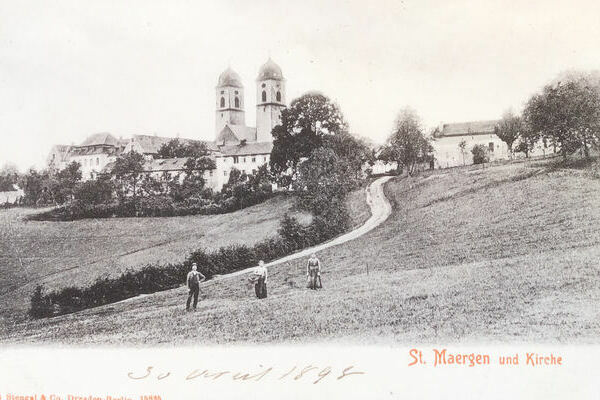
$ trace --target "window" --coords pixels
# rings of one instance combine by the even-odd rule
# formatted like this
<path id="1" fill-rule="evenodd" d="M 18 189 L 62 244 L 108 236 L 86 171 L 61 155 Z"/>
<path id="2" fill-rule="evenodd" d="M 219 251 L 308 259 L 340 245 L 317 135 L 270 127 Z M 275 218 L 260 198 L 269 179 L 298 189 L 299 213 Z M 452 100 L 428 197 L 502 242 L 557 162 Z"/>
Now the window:
<path id="1" fill-rule="evenodd" d="M 239 164 L 239 158 L 238 156 L 234 156 L 233 159 L 233 163 L 237 164 L 238 162 Z"/>
<path id="2" fill-rule="evenodd" d="M 279 103 L 281 100 L 281 93 L 279 90 L 276 95 L 276 98 Z"/>
<path id="3" fill-rule="evenodd" d="M 237 95 L 238 95 L 239 92 L 237 90 L 234 92 L 236 96 Z"/>
<path id="4" fill-rule="evenodd" d="M 239 98 L 237 97 L 235 97 L 235 107 L 237 108 L 241 107 L 240 106 Z"/>
<path id="5" fill-rule="evenodd" d="M 99 163 L 99 159 L 97 156 L 96 160 L 96 164 L 98 167 Z"/>
<path id="6" fill-rule="evenodd" d="M 224 171 L 224 176 L 227 176 L 227 171 Z"/>
<path id="7" fill-rule="evenodd" d="M 212 178 L 213 174 L 213 170 L 209 170 L 209 176 L 211 176 Z"/>
<path id="8" fill-rule="evenodd" d="M 493 142 L 489 142 L 488 149 L 489 147 L 489 152 L 494 152 L 494 144 Z"/>
<path id="9" fill-rule="evenodd" d="M 222 108 L 225 107 L 225 101 L 224 97 L 221 97 L 220 103 L 220 107 Z"/>
<path id="10" fill-rule="evenodd" d="M 265 156 L 263 156 L 263 161 L 266 162 L 267 161 L 267 157 Z"/>
<path id="11" fill-rule="evenodd" d="M 224 91 L 223 90 L 219 93 L 224 94 Z"/>
<path id="12" fill-rule="evenodd" d="M 266 86 L 266 84 L 264 83 L 260 86 L 263 88 L 267 87 Z"/>
<path id="13" fill-rule="evenodd" d="M 246 163 L 246 157 L 243 157 L 243 158 L 242 162 L 245 163 Z"/>
<path id="14" fill-rule="evenodd" d="M 262 92 L 262 96 L 261 97 L 263 102 L 266 102 L 267 97 L 266 95 L 266 91 L 263 90 Z"/>
<path id="15" fill-rule="evenodd" d="M 252 157 L 252 162 L 255 163 L 256 161 L 256 157 Z"/>

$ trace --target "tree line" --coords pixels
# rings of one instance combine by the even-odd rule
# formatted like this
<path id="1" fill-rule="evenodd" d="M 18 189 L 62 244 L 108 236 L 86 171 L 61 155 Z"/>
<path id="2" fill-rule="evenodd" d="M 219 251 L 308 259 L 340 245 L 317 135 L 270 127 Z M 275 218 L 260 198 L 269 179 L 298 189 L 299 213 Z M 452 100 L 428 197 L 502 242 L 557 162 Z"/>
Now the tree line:
<path id="1" fill-rule="evenodd" d="M 516 152 L 521 152 L 528 158 L 535 146 L 539 144 L 551 148 L 566 160 L 568 156 L 579 150 L 585 158 L 590 158 L 590 150 L 597 149 L 600 143 L 600 74 L 589 72 L 568 72 L 561 74 L 558 78 L 544 86 L 540 91 L 529 98 L 521 114 L 516 114 L 511 111 L 505 112 L 495 129 L 495 133 L 506 143 L 511 157 Z"/>

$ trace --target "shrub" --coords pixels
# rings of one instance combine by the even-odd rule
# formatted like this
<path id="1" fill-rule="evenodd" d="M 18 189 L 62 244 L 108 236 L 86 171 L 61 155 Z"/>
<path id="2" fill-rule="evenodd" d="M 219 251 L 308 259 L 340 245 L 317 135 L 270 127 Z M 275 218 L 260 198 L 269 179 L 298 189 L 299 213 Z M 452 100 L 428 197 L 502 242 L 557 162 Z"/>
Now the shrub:
<path id="1" fill-rule="evenodd" d="M 476 144 L 478 145 L 474 145 L 471 151 L 473 155 L 473 163 L 476 164 L 482 164 L 489 161 L 487 151 L 484 145 L 480 144 Z"/>

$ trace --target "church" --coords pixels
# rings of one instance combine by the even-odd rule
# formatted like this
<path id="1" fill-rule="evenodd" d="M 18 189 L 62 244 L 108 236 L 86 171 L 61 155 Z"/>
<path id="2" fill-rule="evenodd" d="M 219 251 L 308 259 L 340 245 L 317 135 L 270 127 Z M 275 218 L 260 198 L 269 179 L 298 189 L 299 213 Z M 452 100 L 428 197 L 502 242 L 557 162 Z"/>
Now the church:
<path id="1" fill-rule="evenodd" d="M 215 122 L 214 141 L 207 141 L 188 139 L 179 139 L 184 142 L 195 141 L 204 143 L 209 151 L 209 155 L 215 162 L 216 168 L 205 172 L 206 185 L 218 192 L 228 180 L 230 172 L 235 169 L 251 174 L 261 166 L 269 162 L 273 139 L 270 131 L 281 122 L 281 112 L 286 106 L 285 80 L 280 67 L 270 58 L 259 69 L 256 81 L 256 127 L 246 126 L 244 86 L 239 75 L 233 69 L 228 68 L 220 74 L 215 91 Z M 92 134 L 79 145 L 54 145 L 46 161 L 50 168 L 61 169 L 73 161 L 80 162 L 83 180 L 95 179 L 99 174 L 110 173 L 117 157 L 123 153 L 135 151 L 145 156 L 144 170 L 158 178 L 165 173 L 176 175 L 184 170 L 185 158 L 165 159 L 156 158 L 158 151 L 162 145 L 176 138 L 151 135 L 132 135 L 129 139 L 117 138 L 108 132 Z"/>

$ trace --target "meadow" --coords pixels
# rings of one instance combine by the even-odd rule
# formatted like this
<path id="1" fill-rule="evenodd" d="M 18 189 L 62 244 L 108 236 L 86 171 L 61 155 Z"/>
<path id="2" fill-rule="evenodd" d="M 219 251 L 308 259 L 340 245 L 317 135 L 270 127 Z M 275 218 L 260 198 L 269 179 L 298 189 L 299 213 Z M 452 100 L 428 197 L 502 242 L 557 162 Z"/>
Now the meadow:
<path id="1" fill-rule="evenodd" d="M 3 305 L 1 317 L 14 319 L 26 311 L 32 289 L 41 282 L 49 289 L 56 289 L 70 285 L 86 285 L 103 275 L 116 276 L 128 268 L 136 269 L 149 263 L 163 263 L 183 261 L 191 251 L 201 247 L 208 249 L 216 249 L 221 246 L 237 243 L 251 244 L 276 234 L 280 218 L 287 212 L 293 211 L 293 199 L 286 196 L 279 196 L 264 203 L 234 213 L 218 215 L 177 217 L 93 219 L 67 222 L 45 222 L 25 221 L 23 217 L 39 210 L 17 208 L 0 211 L 0 301 Z"/>
<path id="2" fill-rule="evenodd" d="M 201 289 L 202 300 L 196 313 L 185 313 L 186 291 L 184 287 L 55 318 L 19 323 L 1 332 L 0 341 L 7 343 L 38 342 L 92 344 L 181 344 L 293 342 L 429 343 L 502 342 L 599 343 L 600 330 L 600 180 L 586 169 L 562 168 L 549 161 L 506 164 L 489 168 L 461 168 L 440 171 L 411 178 L 396 178 L 386 184 L 386 194 L 393 206 L 393 213 L 385 223 L 359 239 L 322 251 L 319 256 L 323 264 L 323 289 L 315 292 L 305 288 L 305 259 L 278 265 L 270 271 L 269 296 L 266 300 L 257 300 L 245 276 L 207 282 Z"/>

